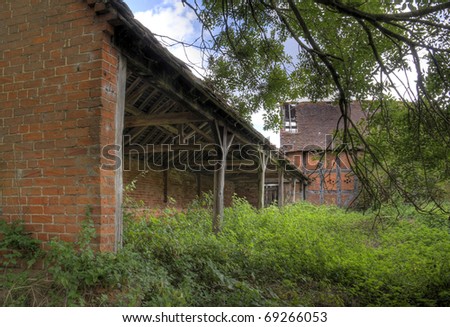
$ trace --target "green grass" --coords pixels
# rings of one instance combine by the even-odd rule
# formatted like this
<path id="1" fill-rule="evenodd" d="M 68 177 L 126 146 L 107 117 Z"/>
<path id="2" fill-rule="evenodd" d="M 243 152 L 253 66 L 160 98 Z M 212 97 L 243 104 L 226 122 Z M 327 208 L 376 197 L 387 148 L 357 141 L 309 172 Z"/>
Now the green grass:
<path id="1" fill-rule="evenodd" d="M 421 215 L 407 207 L 402 208 L 402 217 L 397 217 L 387 209 L 382 212 L 383 224 L 374 225 L 374 214 L 349 213 L 334 207 L 319 207 L 305 203 L 288 206 L 281 210 L 276 207 L 270 207 L 258 212 L 243 200 L 235 198 L 233 207 L 226 209 L 222 234 L 215 236 L 211 231 L 211 213 L 207 198 L 197 202 L 184 213 L 169 209 L 161 216 L 127 214 L 124 249 L 117 254 L 101 254 L 85 249 L 81 254 L 70 244 L 55 242 L 45 261 L 54 281 L 44 295 L 51 300 L 35 302 L 47 305 L 123 305 L 158 306 L 450 306 L 450 236 L 448 219 L 438 215 Z M 31 299 L 17 295 L 9 298 L 4 305 L 20 305 Z M 81 238 L 86 243 L 92 226 L 87 225 Z"/>

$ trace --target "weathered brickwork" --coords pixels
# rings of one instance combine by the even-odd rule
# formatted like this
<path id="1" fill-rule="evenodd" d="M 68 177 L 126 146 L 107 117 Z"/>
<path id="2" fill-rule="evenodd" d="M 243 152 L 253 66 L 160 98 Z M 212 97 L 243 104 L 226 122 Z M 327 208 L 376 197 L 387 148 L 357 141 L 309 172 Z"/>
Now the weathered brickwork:
<path id="1" fill-rule="evenodd" d="M 186 209 L 200 194 L 213 192 L 213 175 L 195 173 L 173 169 L 167 170 L 166 172 L 150 170 L 139 171 L 137 161 L 125 160 L 124 183 L 125 187 L 134 181 L 134 188 L 130 191 L 126 195 L 137 201 L 141 201 L 144 206 L 156 212 L 168 206 L 177 208 L 181 210 Z M 235 193 L 243 197 L 248 197 L 247 188 L 241 188 L 242 183 L 238 184 L 228 180 L 225 182 L 224 201 L 226 206 L 232 205 L 232 197 Z M 251 195 L 249 202 L 256 205 L 256 197 Z M 167 178 L 166 183 L 163 179 Z"/>
<path id="2" fill-rule="evenodd" d="M 310 180 L 310 184 L 306 188 L 303 196 L 305 200 L 317 204 L 332 204 L 345 207 L 350 205 L 358 193 L 358 181 L 351 168 L 350 162 L 345 154 L 337 154 L 331 150 L 337 145 L 333 143 L 333 135 L 338 126 L 341 114 L 337 105 L 325 102 L 303 102 L 290 107 L 291 120 L 295 122 L 295 129 L 285 129 L 280 132 L 280 140 L 281 146 L 294 164 L 300 168 Z M 359 103 L 351 103 L 351 117 L 355 123 L 365 118 Z M 287 120 L 287 109 L 285 109 L 285 123 Z M 293 126 L 287 123 L 286 126 Z"/>
<path id="3" fill-rule="evenodd" d="M 241 181 L 235 181 L 235 192 L 238 197 L 245 198 L 248 202 L 254 206 L 257 206 L 258 202 L 258 180 L 255 178 L 252 180 L 245 179 Z"/>
<path id="4" fill-rule="evenodd" d="M 112 29 L 82 1 L 64 0 L 3 0 L 0 4 L 0 165 L 1 218 L 8 220 L 24 220 L 28 229 L 41 241 L 48 241 L 54 237 L 73 242 L 88 209 L 98 227 L 100 250 L 111 250 L 114 243 L 113 211 L 114 207 L 114 171 L 100 171 L 100 146 L 114 142 L 114 130 L 117 54 L 110 42 Z"/>

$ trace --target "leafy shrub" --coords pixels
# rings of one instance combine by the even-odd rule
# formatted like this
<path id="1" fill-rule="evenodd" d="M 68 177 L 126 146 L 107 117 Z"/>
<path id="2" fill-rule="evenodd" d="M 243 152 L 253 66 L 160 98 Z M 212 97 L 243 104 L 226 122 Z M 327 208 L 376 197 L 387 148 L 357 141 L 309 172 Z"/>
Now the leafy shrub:
<path id="1" fill-rule="evenodd" d="M 2 272 L 0 275 L 0 305 L 5 306 L 9 305 L 13 306 L 36 305 L 40 305 L 39 295 L 45 288 L 39 276 L 34 276 L 30 274 L 29 270 L 37 261 L 42 254 L 39 241 L 30 237 L 30 233 L 26 232 L 22 222 L 18 221 L 8 224 L 4 221 L 0 221 L 0 264 Z"/>
<path id="2" fill-rule="evenodd" d="M 5 221 L 0 221 L 0 235 L 2 235 L 0 241 L 0 252 L 3 252 L 1 263 L 4 267 L 11 266 L 15 266 L 22 263 L 25 260 L 28 266 L 33 265 L 40 254 L 40 242 L 37 240 L 30 237 L 30 234 L 25 231 L 22 221 L 15 221 L 8 225 Z"/>
<path id="3" fill-rule="evenodd" d="M 139 220 L 131 220 L 127 229 L 130 233 L 126 239 L 133 252 L 145 253 L 146 258 L 165 271 L 171 290 L 178 290 L 185 300 L 184 305 L 215 305 L 219 306 L 248 305 L 379 305 L 397 306 L 412 305 L 448 305 L 449 279 L 446 270 L 450 258 L 448 228 L 444 228 L 445 222 L 439 217 L 423 217 L 406 207 L 403 211 L 409 215 L 396 220 L 385 218 L 384 224 L 374 228 L 372 214 L 349 213 L 334 207 L 318 207 L 305 203 L 288 206 L 280 210 L 275 205 L 258 212 L 244 200 L 235 198 L 233 206 L 226 209 L 223 232 L 217 237 L 211 234 L 210 211 L 200 208 L 189 209 L 187 213 L 172 212 L 163 217 L 143 217 Z M 145 304 L 154 305 L 154 292 L 146 295 Z M 430 225 L 442 224 L 439 228 Z"/>
<path id="4" fill-rule="evenodd" d="M 79 240 L 74 244 L 54 240 L 45 258 L 47 283 L 27 276 L 9 280 L 7 285 L 25 285 L 25 293 L 8 292 L 5 304 L 10 305 L 122 305 L 145 306 L 450 306 L 450 227 L 447 217 L 436 215 L 422 215 L 405 206 L 400 217 L 396 217 L 390 208 L 383 209 L 379 216 L 383 217 L 380 224 L 374 225 L 374 215 L 347 212 L 335 207 L 319 207 L 304 202 L 280 209 L 274 205 L 258 212 L 243 199 L 234 198 L 232 207 L 225 209 L 224 230 L 217 236 L 211 233 L 211 195 L 205 195 L 184 212 L 169 208 L 155 216 L 148 211 L 128 212 L 125 216 L 124 247 L 116 254 L 95 252 L 90 245 L 96 231 L 89 217 L 85 220 Z M 37 301 L 33 293 L 39 292 L 46 301 Z M 28 244 L 24 239 L 16 244 Z"/>

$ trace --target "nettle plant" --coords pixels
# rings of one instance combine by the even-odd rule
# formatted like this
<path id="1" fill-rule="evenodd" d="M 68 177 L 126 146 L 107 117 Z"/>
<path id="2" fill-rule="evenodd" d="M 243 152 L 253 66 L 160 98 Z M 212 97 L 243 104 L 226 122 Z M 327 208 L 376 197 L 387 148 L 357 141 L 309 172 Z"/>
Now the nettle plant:
<path id="1" fill-rule="evenodd" d="M 25 263 L 29 268 L 34 264 L 41 253 L 40 246 L 40 241 L 31 238 L 31 234 L 26 231 L 22 221 L 15 221 L 9 224 L 4 221 L 0 221 L 0 252 L 2 255 L 1 264 L 3 268 L 12 267 Z"/>

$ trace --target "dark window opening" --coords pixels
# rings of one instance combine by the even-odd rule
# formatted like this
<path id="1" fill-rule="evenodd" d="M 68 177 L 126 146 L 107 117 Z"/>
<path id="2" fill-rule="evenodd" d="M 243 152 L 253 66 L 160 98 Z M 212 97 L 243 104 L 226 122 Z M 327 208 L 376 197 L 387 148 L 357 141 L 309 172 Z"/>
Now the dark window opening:
<path id="1" fill-rule="evenodd" d="M 288 103 L 284 105 L 284 113 L 283 111 L 284 117 L 284 131 L 292 133 L 296 133 L 298 131 L 297 127 L 296 112 L 296 106 L 297 105 Z"/>

